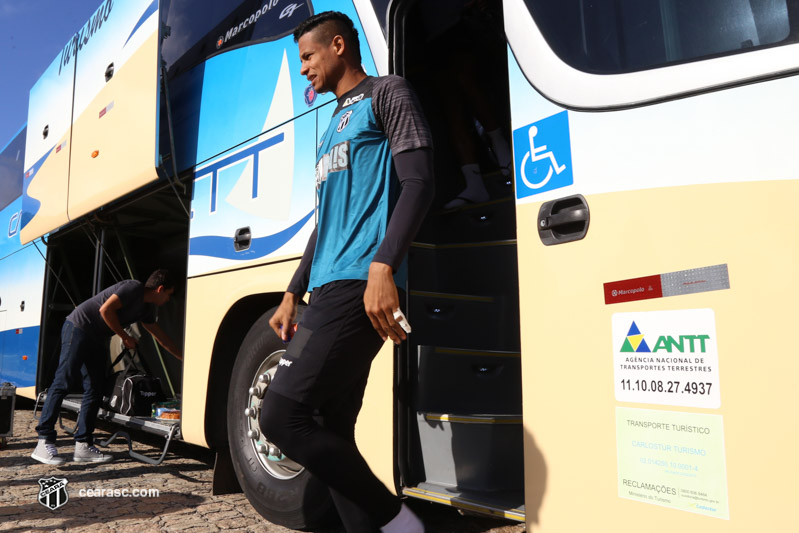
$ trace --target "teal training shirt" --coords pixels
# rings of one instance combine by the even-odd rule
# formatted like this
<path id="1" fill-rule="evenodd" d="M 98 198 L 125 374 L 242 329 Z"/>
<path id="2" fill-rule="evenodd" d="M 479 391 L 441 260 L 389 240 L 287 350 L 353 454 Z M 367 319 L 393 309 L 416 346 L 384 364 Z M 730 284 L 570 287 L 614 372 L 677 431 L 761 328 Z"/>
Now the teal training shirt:
<path id="1" fill-rule="evenodd" d="M 368 77 L 338 100 L 338 105 L 318 147 L 316 173 L 318 196 L 318 235 L 310 275 L 308 291 L 333 281 L 348 279 L 368 280 L 369 267 L 385 235 L 388 222 L 399 192 L 399 184 L 394 171 L 392 153 L 432 146 L 431 135 L 413 91 L 404 79 L 396 76 Z M 404 285 L 405 267 L 395 272 L 395 282 Z"/>

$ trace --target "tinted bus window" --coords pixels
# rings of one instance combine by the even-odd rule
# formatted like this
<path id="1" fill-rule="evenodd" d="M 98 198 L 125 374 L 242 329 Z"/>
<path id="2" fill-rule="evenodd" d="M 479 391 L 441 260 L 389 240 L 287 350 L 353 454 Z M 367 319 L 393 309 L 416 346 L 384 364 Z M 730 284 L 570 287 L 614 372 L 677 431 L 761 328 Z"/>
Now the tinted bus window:
<path id="1" fill-rule="evenodd" d="M 274 0 L 244 0 L 221 2 L 217 0 L 163 0 L 161 4 L 162 36 L 161 52 L 170 79 L 190 69 L 213 55 L 251 43 L 275 40 L 292 33 L 296 26 L 314 12 L 310 0 L 287 3 Z"/>
<path id="2" fill-rule="evenodd" d="M 373 6 L 384 36 L 387 38 L 387 27 L 388 9 L 388 5 L 390 0 L 370 0 Z"/>
<path id="3" fill-rule="evenodd" d="M 5 148 L 0 155 L 0 210 L 4 209 L 12 202 L 21 196 L 23 191 L 24 153 L 25 147 L 26 129 L 23 129 Z"/>
<path id="4" fill-rule="evenodd" d="M 799 12 L 799 0 L 561 0 L 554 2 L 547 0 L 524 0 L 552 50 L 569 66 L 591 73 L 610 74 L 630 72 L 722 55 L 734 54 L 776 45 L 796 42 Z"/>

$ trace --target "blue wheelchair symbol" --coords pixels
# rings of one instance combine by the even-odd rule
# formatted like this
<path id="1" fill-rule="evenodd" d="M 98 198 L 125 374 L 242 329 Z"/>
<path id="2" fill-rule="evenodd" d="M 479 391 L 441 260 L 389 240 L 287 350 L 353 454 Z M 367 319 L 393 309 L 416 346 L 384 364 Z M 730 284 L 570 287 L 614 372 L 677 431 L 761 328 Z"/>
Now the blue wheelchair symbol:
<path id="1" fill-rule="evenodd" d="M 568 117 L 568 111 L 563 112 L 515 130 L 513 134 L 515 158 L 516 193 L 517 199 L 564 187 L 573 184 L 573 178 Z"/>

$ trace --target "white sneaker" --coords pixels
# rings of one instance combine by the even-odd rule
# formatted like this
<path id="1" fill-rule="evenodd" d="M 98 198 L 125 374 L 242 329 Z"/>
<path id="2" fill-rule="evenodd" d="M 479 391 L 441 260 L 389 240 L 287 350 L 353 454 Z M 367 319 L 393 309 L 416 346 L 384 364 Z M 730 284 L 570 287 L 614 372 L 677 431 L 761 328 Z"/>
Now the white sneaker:
<path id="1" fill-rule="evenodd" d="M 73 456 L 73 461 L 78 462 L 106 463 L 113 460 L 113 456 L 109 454 L 104 454 L 97 449 L 94 445 L 89 445 L 85 442 L 76 442 L 74 455 Z"/>
<path id="2" fill-rule="evenodd" d="M 63 464 L 66 460 L 58 455 L 57 449 L 54 443 L 49 443 L 44 439 L 39 439 L 36 447 L 30 456 L 34 459 L 44 464 L 57 465 Z"/>

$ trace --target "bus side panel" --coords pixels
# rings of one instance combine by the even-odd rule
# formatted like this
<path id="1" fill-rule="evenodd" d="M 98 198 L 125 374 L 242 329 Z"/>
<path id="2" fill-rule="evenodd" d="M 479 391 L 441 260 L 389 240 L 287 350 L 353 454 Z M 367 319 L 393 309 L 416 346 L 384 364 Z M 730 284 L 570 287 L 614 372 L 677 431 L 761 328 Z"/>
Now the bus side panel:
<path id="1" fill-rule="evenodd" d="M 20 227 L 20 239 L 25 244 L 68 222 L 67 206 L 71 118 L 75 61 L 74 60 L 75 40 L 73 39 L 65 47 L 62 52 L 50 65 L 30 91 L 25 153 L 22 212 Z"/>
<path id="2" fill-rule="evenodd" d="M 190 241 L 189 277 L 294 256 L 303 252 L 314 221 L 317 123 L 326 124 L 333 111 L 333 94 L 317 95 L 300 71 L 301 66 L 297 45 L 291 35 L 279 39 L 231 49 L 215 55 L 184 76 L 201 78 L 194 89 L 201 92 L 176 103 L 177 116 L 199 115 L 197 131 L 193 133 L 188 120 L 177 136 L 195 135 L 196 166 Z M 359 32 L 363 32 L 351 3 L 314 2 L 314 10 L 337 9 L 352 17 Z M 365 39 L 361 41 L 362 63 L 369 74 L 377 74 Z M 249 229 L 251 245 L 246 249 L 234 246 L 233 238 L 245 228 Z M 177 144 L 186 145 L 187 139 L 179 139 Z M 181 86 L 178 78 L 171 84 Z"/>
<path id="3" fill-rule="evenodd" d="M 41 243 L 32 243 L 7 256 L 0 258 L 0 311 L 5 317 L 4 324 L 0 328 L 0 353 L 2 353 L 2 367 L 0 367 L 0 383 L 8 381 L 19 387 L 34 386 L 38 356 L 39 335 L 45 263 L 36 246 L 42 247 Z"/>
<path id="4" fill-rule="evenodd" d="M 41 241 L 24 245 L 20 243 L 19 228 L 23 199 L 21 195 L 22 187 L 26 134 L 24 127 L 17 135 L 0 153 L 0 227 L 0 383 L 9 381 L 19 388 L 32 387 L 35 383 L 39 341 L 39 327 L 41 318 L 45 262 L 37 247 L 42 247 Z"/>
<path id="5" fill-rule="evenodd" d="M 793 200 L 799 192 L 799 168 L 791 154 L 799 112 L 794 96 L 799 87 L 796 76 L 629 110 L 595 113 L 568 112 L 547 101 L 530 86 L 511 59 L 521 306 L 527 521 L 531 531 L 584 531 L 603 524 L 617 532 L 695 530 L 714 532 L 791 529 L 796 491 L 790 473 L 799 471 L 799 460 L 793 450 L 799 431 L 790 421 L 795 401 L 792 382 L 799 365 L 780 333 L 792 329 L 791 303 L 799 294 L 795 271 L 799 255 L 796 239 L 799 223 Z M 583 193 L 590 209 L 590 226 L 584 240 L 544 247 L 537 232 L 541 202 Z M 520 178 L 523 164 L 527 181 L 538 186 L 552 160 L 531 161 L 542 147 L 571 168 L 573 184 L 554 174 L 549 188 L 532 188 Z M 680 339 L 702 334 L 709 345 L 679 345 Z M 546 121 L 565 113 L 565 129 L 552 130 Z M 662 377 L 681 366 L 681 387 Z M 676 280 L 661 296 L 656 287 L 666 279 Z M 768 217 L 767 225 L 752 223 L 753 213 Z M 654 394 L 659 385 L 674 392 Z M 634 376 L 626 384 L 619 376 Z"/>
<path id="6" fill-rule="evenodd" d="M 158 102 L 158 19 L 157 0 L 134 0 L 127 2 L 106 2 L 96 11 L 82 31 L 84 44 L 78 53 L 70 175 L 68 215 L 73 220 L 157 179 L 156 166 L 156 145 Z M 109 78 L 106 71 L 113 67 L 113 76 Z M 93 32 L 87 32 L 86 27 L 93 28 Z"/>
<path id="7" fill-rule="evenodd" d="M 18 235 L 0 243 L 0 322 L 0 383 L 8 381 L 19 387 L 29 387 L 35 384 L 38 350 L 45 263 L 39 251 L 44 247 L 39 241 L 25 245 L 20 245 Z M 21 199 L 18 199 L 0 213 L 0 221 L 6 222 L 3 227 L 8 227 L 9 218 L 18 217 Z"/>
<path id="8" fill-rule="evenodd" d="M 222 84 L 239 70 L 240 62 L 264 65 L 259 69 L 249 67 L 267 78 L 265 87 L 271 87 L 272 99 L 261 96 L 261 100 L 271 102 L 263 116 L 263 134 L 249 142 L 215 158 L 195 171 L 190 230 L 189 276 L 197 275 L 302 254 L 313 227 L 313 212 L 315 203 L 314 168 L 316 141 L 316 111 L 296 117 L 303 108 L 296 109 L 295 95 L 301 91 L 292 78 L 288 59 L 297 53 L 283 41 L 239 49 L 216 57 L 205 68 L 206 78 L 204 86 L 209 92 L 211 85 Z M 250 243 L 234 242 L 234 236 L 245 231 L 249 233 Z"/>

